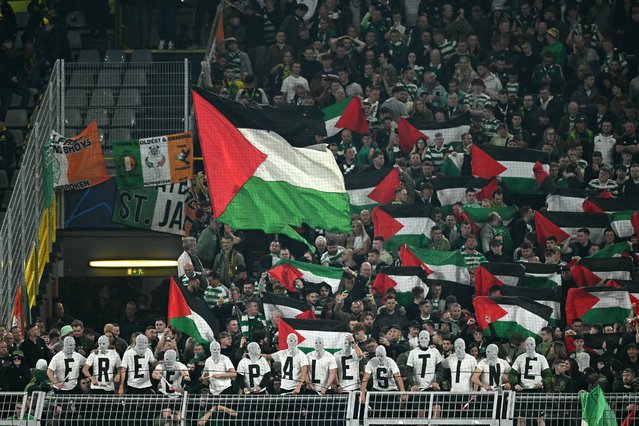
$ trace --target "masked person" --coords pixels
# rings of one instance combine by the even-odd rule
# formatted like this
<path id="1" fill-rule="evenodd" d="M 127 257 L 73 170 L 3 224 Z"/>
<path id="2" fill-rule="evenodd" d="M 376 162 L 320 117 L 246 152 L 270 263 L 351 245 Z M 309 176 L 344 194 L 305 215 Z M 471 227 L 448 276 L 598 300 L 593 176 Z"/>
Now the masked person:
<path id="1" fill-rule="evenodd" d="M 83 368 L 84 375 L 88 377 L 91 382 L 91 392 L 98 394 L 113 394 L 115 390 L 114 378 L 121 365 L 121 359 L 116 350 L 110 347 L 109 338 L 105 335 L 98 337 L 98 348 L 90 353 Z"/>
<path id="2" fill-rule="evenodd" d="M 81 355 L 75 351 L 75 341 L 73 337 L 69 336 L 63 340 L 63 350 L 54 356 L 48 366 L 47 374 L 51 382 L 51 386 L 55 393 L 66 394 L 76 393 L 82 367 L 85 363 L 86 359 Z"/>
<path id="3" fill-rule="evenodd" d="M 324 395 L 331 387 L 336 380 L 337 376 L 337 365 L 334 357 L 324 349 L 324 339 L 319 335 L 314 342 L 314 351 L 308 354 L 309 364 L 309 378 L 307 388 L 312 391 L 316 392 L 320 395 Z"/>
<path id="4" fill-rule="evenodd" d="M 234 379 L 237 375 L 233 364 L 227 356 L 222 354 L 219 342 L 213 341 L 210 345 L 210 355 L 206 360 L 203 374 L 200 380 L 208 384 L 210 393 L 214 395 L 227 394 L 234 394 L 231 379 Z"/>
<path id="5" fill-rule="evenodd" d="M 524 342 L 525 348 L 525 352 L 516 358 L 509 373 L 509 381 L 514 390 L 518 392 L 542 392 L 544 387 L 544 381 L 552 381 L 552 374 L 547 359 L 542 355 L 536 352 L 536 340 L 532 337 L 527 337 Z M 529 403 L 519 407 L 516 411 L 515 416 L 519 418 L 520 424 L 527 418 L 534 417 L 539 415 L 539 410 L 537 404 Z"/>
<path id="6" fill-rule="evenodd" d="M 502 388 L 506 389 L 510 389 L 510 385 L 507 378 L 511 368 L 508 362 L 498 357 L 499 353 L 499 349 L 497 345 L 493 344 L 489 344 L 486 349 L 486 358 L 482 359 L 477 365 L 472 377 L 472 381 L 483 391 L 491 391 L 498 390 Z"/>
<path id="7" fill-rule="evenodd" d="M 418 346 L 409 352 L 407 362 L 407 366 L 412 368 L 413 374 L 412 373 L 413 384 L 410 391 L 419 391 L 430 390 L 439 391 L 442 374 L 442 365 L 443 357 L 439 351 L 434 347 L 430 347 L 430 336 L 427 330 L 420 330 L 418 337 Z"/>
<path id="8" fill-rule="evenodd" d="M 160 362 L 155 368 L 152 375 L 154 379 L 159 381 L 158 386 L 159 393 L 169 396 L 178 396 L 175 394 L 184 393 L 183 382 L 187 382 L 191 381 L 187 366 L 177 360 L 177 352 L 171 348 L 164 353 L 163 362 Z"/>
<path id="9" fill-rule="evenodd" d="M 338 393 L 358 391 L 360 383 L 360 361 L 364 356 L 361 349 L 358 345 L 354 343 L 353 337 L 350 334 L 345 337 L 341 350 L 334 354 L 337 367 L 336 390 Z"/>
<path id="10" fill-rule="evenodd" d="M 274 362 L 280 362 L 281 366 L 281 381 L 280 394 L 289 394 L 287 393 L 299 394 L 302 390 L 303 384 L 307 381 L 309 361 L 307 356 L 297 348 L 298 343 L 298 339 L 296 335 L 291 333 L 287 337 L 287 349 L 276 352 L 271 356 Z"/>
<path id="11" fill-rule="evenodd" d="M 261 356 L 261 348 L 257 342 L 252 342 L 247 345 L 248 358 L 242 358 L 238 364 L 237 375 L 237 382 L 243 394 L 261 394 L 266 392 L 266 388 L 271 376 L 271 369 L 267 360 Z"/>
<path id="12" fill-rule="evenodd" d="M 126 393 L 137 394 L 152 394 L 151 372 L 156 362 L 156 360 L 149 346 L 148 340 L 145 335 L 141 334 L 136 337 L 134 346 L 129 348 L 124 354 L 120 369 L 120 379 L 119 394 L 124 394 L 126 388 Z"/>
<path id="13" fill-rule="evenodd" d="M 377 392 L 396 391 L 404 392 L 404 385 L 399 368 L 394 360 L 388 357 L 384 346 L 378 346 L 375 351 L 375 357 L 369 360 L 365 367 L 364 374 L 361 385 L 361 402 L 365 404 L 366 398 L 367 386 L 371 376 L 373 377 L 373 391 Z M 377 396 L 374 401 L 371 398 L 371 405 L 374 411 L 388 405 L 391 410 L 393 406 L 388 399 Z M 403 394 L 401 400 L 408 400 L 407 395 Z"/>
<path id="14" fill-rule="evenodd" d="M 454 341 L 454 353 L 443 361 L 443 367 L 450 370 L 451 375 L 450 388 L 451 392 L 471 392 L 473 389 L 473 385 L 471 381 L 471 377 L 477 365 L 476 359 L 466 353 L 466 344 L 464 340 L 459 338 Z"/>

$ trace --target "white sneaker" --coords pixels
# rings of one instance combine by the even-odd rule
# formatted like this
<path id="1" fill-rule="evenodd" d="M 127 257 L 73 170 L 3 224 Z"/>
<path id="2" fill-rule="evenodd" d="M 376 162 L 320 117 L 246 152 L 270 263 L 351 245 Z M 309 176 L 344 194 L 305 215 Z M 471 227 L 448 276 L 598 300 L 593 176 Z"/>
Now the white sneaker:
<path id="1" fill-rule="evenodd" d="M 158 48 L 158 50 L 163 50 L 165 47 L 165 40 L 160 40 Z"/>
<path id="2" fill-rule="evenodd" d="M 168 48 L 169 50 L 173 50 L 174 48 L 174 43 L 171 41 L 169 41 L 168 44 Z"/>

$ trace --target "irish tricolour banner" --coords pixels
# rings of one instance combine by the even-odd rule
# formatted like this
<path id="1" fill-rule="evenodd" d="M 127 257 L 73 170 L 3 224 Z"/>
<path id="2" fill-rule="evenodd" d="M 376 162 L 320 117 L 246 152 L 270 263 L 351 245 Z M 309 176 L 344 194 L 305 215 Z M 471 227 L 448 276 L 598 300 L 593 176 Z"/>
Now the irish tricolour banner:
<path id="1" fill-rule="evenodd" d="M 75 137 L 67 138 L 54 131 L 51 132 L 49 143 L 43 146 L 43 156 L 45 167 L 44 171 L 45 177 L 45 187 L 52 185 L 55 190 L 74 190 L 86 188 L 100 184 L 110 178 L 107 174 L 105 162 L 99 138 L 99 134 L 96 120 L 94 120 L 80 133 Z"/>
<path id="2" fill-rule="evenodd" d="M 190 193 L 187 183 L 166 185 L 154 188 L 142 188 L 117 191 L 115 205 L 113 211 L 112 222 L 153 231 L 180 235 L 184 235 L 185 212 L 187 208 L 186 203 Z"/>
<path id="3" fill-rule="evenodd" d="M 117 185 L 119 189 L 153 187 L 167 184 L 184 182 L 191 179 L 193 167 L 193 146 L 191 132 L 174 134 L 128 141 L 120 141 L 113 144 L 113 151 L 116 168 Z"/>

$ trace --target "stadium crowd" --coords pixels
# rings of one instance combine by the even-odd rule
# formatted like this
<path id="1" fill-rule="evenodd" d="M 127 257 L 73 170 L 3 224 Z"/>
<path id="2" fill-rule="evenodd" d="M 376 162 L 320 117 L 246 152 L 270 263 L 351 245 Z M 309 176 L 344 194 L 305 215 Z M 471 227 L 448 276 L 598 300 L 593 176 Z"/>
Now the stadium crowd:
<path id="1" fill-rule="evenodd" d="M 434 208 L 431 249 L 444 251 L 461 250 L 471 273 L 483 262 L 531 262 L 561 264 L 564 289 L 575 286 L 566 263 L 620 241 L 610 229 L 601 241 L 591 241 L 586 226 L 561 245 L 551 240 L 541 247 L 534 232 L 533 210 L 543 207 L 543 197 L 514 196 L 503 184 L 490 196 L 478 201 L 475 189 L 466 190 L 466 202 L 455 207 L 455 213 L 472 206 L 495 208 L 518 203 L 519 215 L 505 228 L 497 215 L 477 235 L 459 214 L 444 215 L 431 183 L 444 175 L 442 164 L 457 152 L 438 135 L 432 145 L 417 140 L 413 152 L 404 154 L 399 147 L 396 121 L 403 116 L 416 126 L 433 121 L 446 122 L 469 111 L 471 129 L 462 136 L 462 175 L 470 176 L 470 151 L 473 144 L 539 149 L 551 155 L 549 172 L 555 186 L 606 191 L 623 198 L 639 197 L 638 70 L 639 5 L 628 0 L 478 2 L 361 1 L 304 3 L 267 1 L 225 3 L 225 43 L 219 43 L 215 62 L 202 65 L 206 86 L 213 92 L 248 105 L 282 107 L 289 105 L 327 107 L 349 96 L 360 96 L 371 133 L 359 135 L 346 129 L 327 141 L 344 175 L 361 173 L 390 164 L 401 169 L 401 187 L 397 188 L 394 204 L 431 204 Z M 244 257 L 245 234 L 211 218 L 211 203 L 201 202 L 190 236 L 184 239 L 176 280 L 193 296 L 202 300 L 219 321 L 217 340 L 205 346 L 165 323 L 165 309 L 151 309 L 147 299 L 126 302 L 122 319 L 103 315 L 110 300 L 110 288 L 100 289 L 92 318 L 73 319 L 58 301 L 51 319 L 36 322 L 22 334 L 18 327 L 0 329 L 0 388 L 7 391 L 48 390 L 58 393 L 173 393 L 185 390 L 214 393 L 317 393 L 377 390 L 434 390 L 513 389 L 517 391 L 571 393 L 600 386 L 605 392 L 636 393 L 639 389 L 639 327 L 635 318 L 616 324 L 587 324 L 580 320 L 542 329 L 537 341 L 514 334 L 503 342 L 480 328 L 470 306 L 461 306 L 455 294 L 448 294 L 436 283 L 414 289 L 411 303 L 400 307 L 393 291 L 375 295 L 370 287 L 381 267 L 398 265 L 398 254 L 384 249 L 384 238 L 375 237 L 370 210 L 354 214 L 351 235 L 310 230 L 306 233 L 315 250 L 299 250 L 274 238 L 263 256 L 251 265 Z M 278 337 L 279 312 L 264 318 L 261 297 L 268 292 L 304 301 L 318 318 L 348 320 L 351 334 L 334 355 L 326 352 L 322 338 L 313 341 L 315 350 L 308 355 L 298 350 L 295 334 Z M 326 284 L 295 283 L 298 291 L 292 293 L 265 272 L 282 259 L 294 259 L 343 268 L 344 274 L 338 292 Z M 586 336 L 594 334 L 609 335 L 599 354 L 583 348 Z M 92 322 L 94 329 L 85 328 L 82 320 Z M 505 233 L 513 246 L 504 248 Z"/>

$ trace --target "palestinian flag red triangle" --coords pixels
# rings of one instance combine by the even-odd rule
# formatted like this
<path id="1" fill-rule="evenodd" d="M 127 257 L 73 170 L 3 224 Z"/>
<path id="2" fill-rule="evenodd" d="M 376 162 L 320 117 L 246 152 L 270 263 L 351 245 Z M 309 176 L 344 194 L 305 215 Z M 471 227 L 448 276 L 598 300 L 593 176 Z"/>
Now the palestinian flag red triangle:
<path id="1" fill-rule="evenodd" d="M 561 243 L 570 237 L 566 232 L 546 218 L 540 211 L 536 211 L 534 217 L 535 225 L 535 229 L 537 233 L 538 241 L 540 247 L 545 247 L 547 239 L 552 236 L 557 238 L 558 243 L 562 244 Z"/>
<path id="2" fill-rule="evenodd" d="M 185 334 L 193 338 L 200 343 L 206 343 L 214 340 L 219 326 L 217 318 L 213 315 L 212 311 L 198 298 L 191 295 L 183 286 L 179 286 L 171 276 L 169 287 L 169 298 L 167 318 L 171 327 L 181 331 Z"/>
<path id="3" fill-rule="evenodd" d="M 576 264 L 571 269 L 572 277 L 578 287 L 590 287 L 595 286 L 603 280 L 598 276 L 582 265 Z"/>
<path id="4" fill-rule="evenodd" d="M 416 266 L 422 268 L 428 274 L 432 274 L 433 271 L 429 268 L 428 268 L 424 262 L 409 249 L 405 244 L 400 247 L 400 258 L 402 266 Z"/>
<path id="5" fill-rule="evenodd" d="M 604 213 L 604 210 L 602 209 L 589 198 L 588 198 L 583 202 L 582 207 L 584 212 L 599 213 Z"/>
<path id="6" fill-rule="evenodd" d="M 484 329 L 489 329 L 489 325 L 485 318 L 489 317 L 492 324 L 508 314 L 509 313 L 496 302 L 485 296 L 478 296 L 473 299 L 473 303 L 477 316 L 477 323 Z"/>
<path id="7" fill-rule="evenodd" d="M 360 134 L 364 134 L 369 132 L 368 124 L 364 115 L 360 98 L 354 95 L 336 123 L 334 127 L 349 129 Z"/>
<path id="8" fill-rule="evenodd" d="M 209 191 L 216 194 L 215 201 L 213 205 L 214 216 L 219 217 L 246 182 L 255 174 L 255 170 L 265 161 L 268 156 L 260 151 L 244 137 L 234 125 L 209 102 L 202 97 L 197 91 L 193 91 L 192 95 L 198 127 L 199 140 L 208 142 L 201 144 L 202 153 L 204 157 L 215 158 L 215 167 L 209 167 L 211 162 L 204 162 Z M 238 167 L 237 159 L 242 159 L 242 167 Z M 228 145 L 229 140 L 234 142 Z"/>
<path id="9" fill-rule="evenodd" d="M 303 275 L 299 270 L 292 265 L 287 263 L 281 263 L 268 271 L 269 275 L 275 279 L 285 287 L 288 291 L 293 292 L 297 292 L 294 282 L 298 279 L 302 279 Z"/>
<path id="10" fill-rule="evenodd" d="M 473 144 L 471 150 L 472 160 L 472 173 L 473 175 L 481 178 L 488 179 L 499 175 L 508 169 L 506 168 L 476 145 Z"/>
<path id="11" fill-rule="evenodd" d="M 494 192 L 498 189 L 497 179 L 490 179 L 486 185 L 478 192 L 476 196 L 479 201 L 483 200 L 484 198 L 488 198 L 492 200 Z"/>
<path id="12" fill-rule="evenodd" d="M 411 152 L 419 138 L 424 138 L 422 139 L 429 140 L 428 136 L 423 134 L 416 128 L 409 123 L 404 117 L 400 117 L 397 121 L 398 127 L 398 137 L 400 146 L 403 152 L 407 154 Z"/>
<path id="13" fill-rule="evenodd" d="M 632 216 L 631 217 L 631 224 L 634 230 L 636 236 L 639 237 L 639 212 L 633 212 Z"/>
<path id="14" fill-rule="evenodd" d="M 302 344 L 306 339 L 303 335 L 298 332 L 285 321 L 280 319 L 278 323 L 278 350 L 284 350 L 288 348 L 287 337 L 291 334 L 297 335 L 298 340 L 298 345 Z"/>
<path id="15" fill-rule="evenodd" d="M 373 191 L 368 194 L 368 198 L 382 205 L 389 204 L 394 200 L 394 196 L 395 190 L 399 187 L 400 181 L 399 169 L 394 167 L 375 188 Z"/>
<path id="16" fill-rule="evenodd" d="M 501 286 L 506 285 L 485 268 L 480 265 L 475 272 L 475 287 L 477 296 L 485 296 L 489 295 L 491 287 L 496 286 Z"/>
<path id="17" fill-rule="evenodd" d="M 398 233 L 405 226 L 385 211 L 379 208 L 375 208 L 372 213 L 372 219 L 375 226 L 375 236 L 382 236 L 386 242 Z"/>
<path id="18" fill-rule="evenodd" d="M 536 161 L 533 167 L 533 172 L 536 180 L 538 184 L 538 188 L 547 193 L 553 192 L 556 188 L 555 183 L 550 176 L 543 167 L 542 163 L 540 161 Z"/>
<path id="19" fill-rule="evenodd" d="M 599 302 L 599 298 L 583 289 L 576 288 L 568 289 L 568 293 L 566 298 L 567 302 L 565 306 L 566 312 L 566 323 L 571 325 L 574 319 L 580 318 Z"/>

